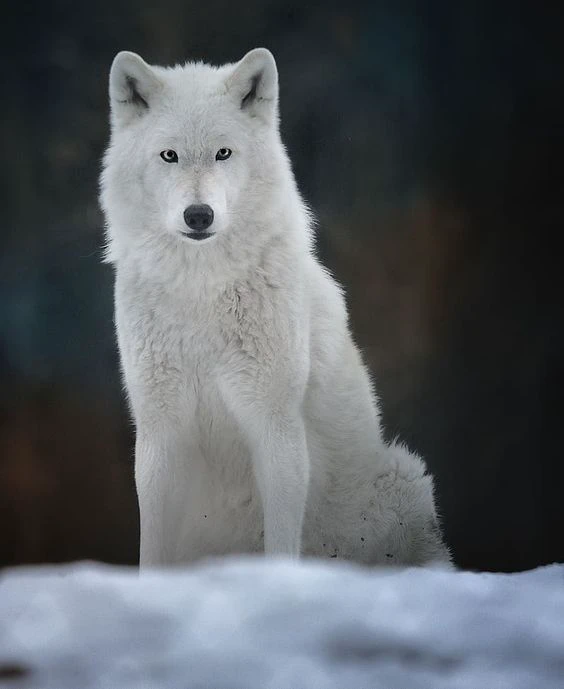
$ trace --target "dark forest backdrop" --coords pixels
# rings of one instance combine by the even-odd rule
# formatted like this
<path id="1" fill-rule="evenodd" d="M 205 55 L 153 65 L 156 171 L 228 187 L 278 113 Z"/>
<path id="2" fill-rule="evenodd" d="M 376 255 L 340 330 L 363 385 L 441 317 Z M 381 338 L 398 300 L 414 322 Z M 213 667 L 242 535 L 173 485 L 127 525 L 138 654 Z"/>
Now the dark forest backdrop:
<path id="1" fill-rule="evenodd" d="M 0 206 L 0 565 L 86 558 L 134 564 L 138 545 L 137 509 L 132 478 L 132 431 L 121 391 L 113 333 L 111 268 L 101 265 L 102 219 L 97 203 L 99 160 L 108 136 L 107 73 L 114 54 L 123 48 L 140 52 L 149 62 L 168 63 L 201 58 L 217 63 L 237 60 L 249 49 L 263 44 L 274 52 L 280 69 L 283 132 L 301 189 L 319 217 L 319 253 L 347 288 L 353 327 L 377 381 L 389 434 L 399 433 L 424 455 L 436 478 L 447 538 L 460 566 L 508 571 L 564 559 L 563 459 L 561 438 L 564 340 L 560 242 L 564 215 L 564 32 L 561 11 L 544 3 L 454 1 L 348 2 L 176 0 L 156 4 L 145 0 L 101 0 L 89 3 L 41 1 L 11 4 L 2 10 L 2 202 Z"/>

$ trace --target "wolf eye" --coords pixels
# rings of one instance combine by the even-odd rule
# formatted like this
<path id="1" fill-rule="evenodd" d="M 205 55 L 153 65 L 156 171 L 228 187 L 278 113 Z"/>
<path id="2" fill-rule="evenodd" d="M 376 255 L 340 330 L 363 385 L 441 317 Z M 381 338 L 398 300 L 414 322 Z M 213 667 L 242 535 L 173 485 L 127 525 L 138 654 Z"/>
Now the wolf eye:
<path id="1" fill-rule="evenodd" d="M 232 150 L 228 148 L 221 148 L 216 154 L 215 159 L 218 161 L 226 160 L 227 159 L 231 156 L 232 152 Z"/>
<path id="2" fill-rule="evenodd" d="M 169 149 L 166 150 L 161 152 L 160 156 L 165 162 L 170 163 L 177 163 L 178 161 L 178 157 L 177 153 L 173 150 Z"/>

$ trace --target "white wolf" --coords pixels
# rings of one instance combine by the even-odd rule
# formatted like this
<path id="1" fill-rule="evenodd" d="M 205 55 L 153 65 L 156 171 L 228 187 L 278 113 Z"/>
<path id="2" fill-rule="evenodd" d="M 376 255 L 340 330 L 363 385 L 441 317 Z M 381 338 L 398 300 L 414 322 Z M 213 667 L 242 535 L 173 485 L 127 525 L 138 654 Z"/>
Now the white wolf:
<path id="1" fill-rule="evenodd" d="M 350 334 L 342 290 L 313 255 L 311 218 L 299 194 L 279 132 L 277 67 L 268 50 L 255 48 L 239 62 L 217 68 L 201 63 L 165 68 L 150 66 L 134 53 L 122 52 L 115 58 L 110 73 L 111 136 L 101 180 L 101 202 L 107 218 L 107 260 L 116 265 L 115 301 L 117 333 L 125 382 L 136 425 L 135 475 L 140 509 L 140 566 L 192 561 L 203 556 L 248 552 L 335 557 L 375 564 L 420 564 L 433 561 L 449 562 L 436 517 L 432 483 L 421 460 L 402 446 L 383 442 L 377 403 L 367 371 Z"/>

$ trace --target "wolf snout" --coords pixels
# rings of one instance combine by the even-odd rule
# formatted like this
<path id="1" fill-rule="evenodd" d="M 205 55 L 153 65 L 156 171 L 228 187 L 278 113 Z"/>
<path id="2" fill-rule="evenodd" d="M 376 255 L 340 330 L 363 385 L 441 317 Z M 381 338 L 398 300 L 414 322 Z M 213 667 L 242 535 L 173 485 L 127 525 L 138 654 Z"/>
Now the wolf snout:
<path id="1" fill-rule="evenodd" d="M 184 212 L 184 219 L 187 226 L 195 232 L 206 232 L 208 228 L 212 225 L 214 218 L 214 213 L 212 208 L 206 204 L 193 204 L 186 208 Z"/>

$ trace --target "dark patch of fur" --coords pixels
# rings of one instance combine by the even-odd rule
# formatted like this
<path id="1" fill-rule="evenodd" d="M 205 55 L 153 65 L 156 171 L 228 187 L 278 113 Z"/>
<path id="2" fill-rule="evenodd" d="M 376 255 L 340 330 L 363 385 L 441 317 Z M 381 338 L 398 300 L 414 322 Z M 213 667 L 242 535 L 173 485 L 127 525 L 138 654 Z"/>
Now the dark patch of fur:
<path id="1" fill-rule="evenodd" d="M 251 87 L 248 93 L 244 97 L 241 102 L 241 109 L 243 109 L 252 102 L 257 99 L 257 91 L 258 87 L 262 74 L 260 73 L 252 77 Z"/>
<path id="2" fill-rule="evenodd" d="M 128 102 L 141 107 L 148 109 L 148 103 L 139 92 L 137 86 L 137 80 L 130 76 L 129 75 L 126 79 L 127 86 L 129 90 L 129 97 L 127 101 Z"/>

